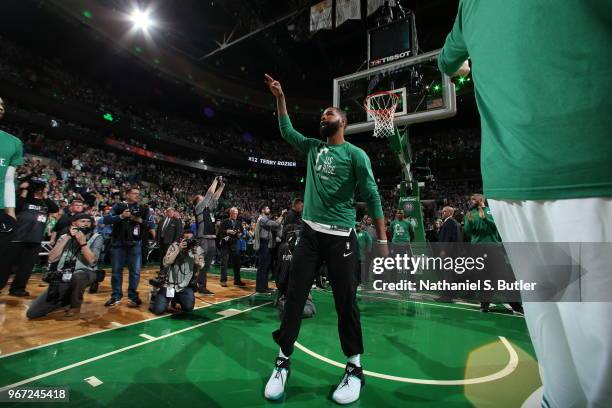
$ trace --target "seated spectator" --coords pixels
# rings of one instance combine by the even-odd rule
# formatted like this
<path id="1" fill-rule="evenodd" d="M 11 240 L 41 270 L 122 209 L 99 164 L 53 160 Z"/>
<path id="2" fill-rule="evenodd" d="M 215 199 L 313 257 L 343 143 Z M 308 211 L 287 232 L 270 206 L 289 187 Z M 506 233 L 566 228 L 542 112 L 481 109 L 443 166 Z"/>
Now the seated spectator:
<path id="1" fill-rule="evenodd" d="M 93 283 L 98 281 L 97 262 L 103 247 L 103 239 L 101 235 L 93 232 L 93 219 L 89 215 L 82 213 L 74 216 L 67 234 L 62 235 L 55 246 L 49 253 L 50 272 L 46 276 L 55 275 L 56 279 L 52 278 L 48 288 L 34 300 L 27 311 L 26 316 L 30 319 L 42 317 L 58 309 L 69 306 L 65 316 L 73 316 L 79 313 L 83 300 L 83 295 L 86 289 Z"/>
<path id="2" fill-rule="evenodd" d="M 195 303 L 194 287 L 197 269 L 204 267 L 203 251 L 194 238 L 193 233 L 189 230 L 184 230 L 180 242 L 176 242 L 171 245 L 163 259 L 163 268 L 158 280 L 159 290 L 156 294 L 151 304 L 151 309 L 154 314 L 159 315 L 166 311 L 170 303 L 176 301 L 181 307 L 182 311 L 189 312 L 193 310 Z"/>

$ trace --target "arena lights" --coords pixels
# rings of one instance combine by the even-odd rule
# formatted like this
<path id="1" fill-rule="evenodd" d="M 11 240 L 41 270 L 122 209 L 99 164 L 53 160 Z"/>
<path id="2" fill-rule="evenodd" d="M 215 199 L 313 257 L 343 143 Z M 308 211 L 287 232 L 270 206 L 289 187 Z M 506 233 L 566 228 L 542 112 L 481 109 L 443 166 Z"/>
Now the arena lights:
<path id="1" fill-rule="evenodd" d="M 130 16 L 130 20 L 134 23 L 134 28 L 145 32 L 149 31 L 147 30 L 154 25 L 154 21 L 150 17 L 150 10 L 141 10 L 137 8 L 135 8 Z"/>

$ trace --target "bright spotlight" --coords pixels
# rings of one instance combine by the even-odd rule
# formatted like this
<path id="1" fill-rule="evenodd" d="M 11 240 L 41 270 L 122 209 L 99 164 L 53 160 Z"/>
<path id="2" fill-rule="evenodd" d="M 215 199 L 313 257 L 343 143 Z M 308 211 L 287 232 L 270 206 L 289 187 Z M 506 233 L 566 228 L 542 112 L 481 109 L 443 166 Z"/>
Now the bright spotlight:
<path id="1" fill-rule="evenodd" d="M 153 24 L 153 20 L 149 17 L 150 12 L 148 10 L 144 10 L 135 9 L 131 14 L 130 18 L 133 23 L 135 28 L 140 30 L 147 31 Z"/>

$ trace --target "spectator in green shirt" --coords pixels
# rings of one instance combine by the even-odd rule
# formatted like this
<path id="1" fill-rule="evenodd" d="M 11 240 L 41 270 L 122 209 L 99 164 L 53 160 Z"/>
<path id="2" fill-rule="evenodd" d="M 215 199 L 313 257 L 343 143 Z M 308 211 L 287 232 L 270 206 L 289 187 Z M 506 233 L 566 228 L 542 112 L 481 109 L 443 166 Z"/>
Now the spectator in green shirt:
<path id="1" fill-rule="evenodd" d="M 469 237 L 471 244 L 478 244 L 483 243 L 488 244 L 501 244 L 502 241 L 495 224 L 490 210 L 485 203 L 485 197 L 481 194 L 473 194 L 470 199 L 470 210 L 468 211 L 464 220 L 464 231 Z M 499 246 L 499 252 L 490 246 L 482 246 L 475 245 L 473 249 L 478 251 L 478 257 L 483 250 L 491 257 L 496 256 L 495 260 L 490 264 L 497 265 L 506 264 L 503 247 Z M 485 313 L 489 311 L 490 301 L 493 295 L 489 290 L 480 296 L 482 298 L 480 310 Z M 515 312 L 519 314 L 523 314 L 523 309 L 520 302 L 508 302 Z M 506 270 L 497 272 L 501 278 Z M 513 275 L 510 279 L 514 280 Z"/>
<path id="2" fill-rule="evenodd" d="M 502 242 L 494 222 L 490 209 L 485 204 L 485 199 L 483 195 L 479 194 L 475 194 L 470 197 L 471 207 L 464 218 L 464 231 L 469 237 L 471 243 L 479 243 L 483 242 L 488 243 L 500 243 Z"/>
<path id="3" fill-rule="evenodd" d="M 390 225 L 392 236 L 392 243 L 409 243 L 414 240 L 414 229 L 412 225 L 405 217 L 403 210 L 398 209 L 396 213 L 396 219 L 392 221 Z"/>

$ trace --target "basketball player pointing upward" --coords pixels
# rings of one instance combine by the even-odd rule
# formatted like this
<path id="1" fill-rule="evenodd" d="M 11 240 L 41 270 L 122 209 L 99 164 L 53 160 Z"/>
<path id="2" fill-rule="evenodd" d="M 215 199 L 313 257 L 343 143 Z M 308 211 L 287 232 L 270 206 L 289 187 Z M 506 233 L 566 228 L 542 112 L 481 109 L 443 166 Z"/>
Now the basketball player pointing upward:
<path id="1" fill-rule="evenodd" d="M 347 125 L 346 114 L 340 109 L 332 107 L 326 109 L 321 118 L 320 133 L 323 140 L 305 137 L 293 128 L 288 115 L 281 84 L 266 74 L 265 80 L 271 92 L 276 98 L 281 135 L 287 142 L 307 156 L 307 173 L 303 215 L 304 227 L 294 252 L 285 309 L 280 328 L 272 334 L 280 349 L 274 370 L 265 388 L 265 397 L 274 401 L 282 397 L 289 372 L 289 357 L 292 353 L 299 333 L 303 308 L 313 281 L 316 269 L 322 260 L 326 261 L 337 313 L 340 342 L 348 361 L 343 379 L 333 394 L 334 401 L 340 404 L 347 404 L 357 400 L 364 382 L 360 359 L 363 349 L 359 310 L 356 301 L 357 242 L 354 228 L 356 215 L 353 203 L 355 190 L 358 186 L 376 223 L 380 255 L 386 255 L 386 239 L 383 215 L 380 199 L 369 158 L 363 150 L 345 141 L 344 132 Z"/>

